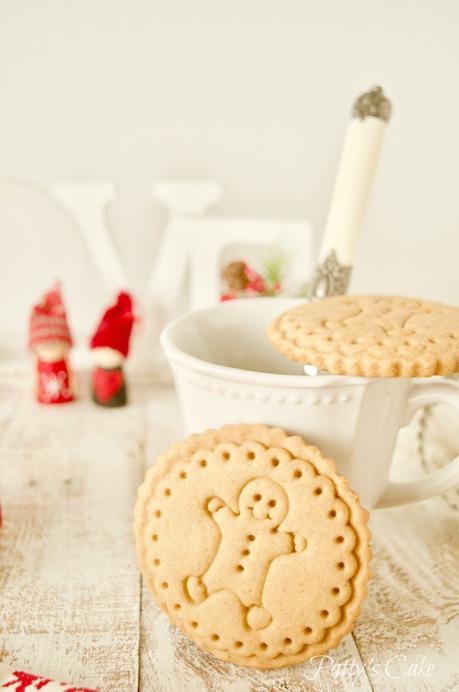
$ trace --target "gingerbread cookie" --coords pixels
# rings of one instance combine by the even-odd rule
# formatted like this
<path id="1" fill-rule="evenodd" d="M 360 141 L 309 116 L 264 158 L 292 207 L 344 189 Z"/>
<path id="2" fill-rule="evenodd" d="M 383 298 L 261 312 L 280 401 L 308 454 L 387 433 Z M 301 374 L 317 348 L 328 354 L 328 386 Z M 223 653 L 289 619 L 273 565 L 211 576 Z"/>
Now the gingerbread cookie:
<path id="1" fill-rule="evenodd" d="M 313 365 L 332 374 L 386 377 L 403 377 L 444 375 L 459 371 L 459 309 L 438 303 L 415 299 L 390 296 L 338 296 L 324 299 L 318 302 L 299 305 L 278 317 L 268 328 L 268 337 L 275 348 L 290 359 Z"/>
<path id="2" fill-rule="evenodd" d="M 160 456 L 139 490 L 135 526 L 137 552 L 142 572 L 157 602 L 175 624 L 201 647 L 222 659 L 244 666 L 259 668 L 276 668 L 300 662 L 333 648 L 352 628 L 366 592 L 370 556 L 367 514 L 343 477 L 337 474 L 333 463 L 298 436 L 289 436 L 282 430 L 261 425 L 229 425 L 220 429 L 189 437 Z"/>

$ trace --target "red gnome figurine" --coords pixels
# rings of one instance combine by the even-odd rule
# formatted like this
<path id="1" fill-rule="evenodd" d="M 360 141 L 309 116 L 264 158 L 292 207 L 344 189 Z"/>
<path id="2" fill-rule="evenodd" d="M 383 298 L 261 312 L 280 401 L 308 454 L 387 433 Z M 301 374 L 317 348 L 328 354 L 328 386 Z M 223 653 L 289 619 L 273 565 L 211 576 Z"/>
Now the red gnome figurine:
<path id="1" fill-rule="evenodd" d="M 70 402 L 75 398 L 73 388 L 73 376 L 67 361 L 69 351 L 72 344 L 72 340 L 60 291 L 59 285 L 56 283 L 44 297 L 41 303 L 34 307 L 30 316 L 29 331 L 29 346 L 36 356 L 36 369 L 37 377 L 36 394 L 38 402 L 46 404 L 58 404 Z"/>
<path id="2" fill-rule="evenodd" d="M 110 407 L 118 407 L 127 404 L 127 390 L 122 365 L 129 352 L 129 341 L 134 319 L 131 296 L 127 292 L 122 292 L 118 295 L 116 304 L 109 308 L 105 313 L 91 341 L 91 346 L 95 364 L 92 383 L 93 391 L 93 401 L 101 406 Z"/>

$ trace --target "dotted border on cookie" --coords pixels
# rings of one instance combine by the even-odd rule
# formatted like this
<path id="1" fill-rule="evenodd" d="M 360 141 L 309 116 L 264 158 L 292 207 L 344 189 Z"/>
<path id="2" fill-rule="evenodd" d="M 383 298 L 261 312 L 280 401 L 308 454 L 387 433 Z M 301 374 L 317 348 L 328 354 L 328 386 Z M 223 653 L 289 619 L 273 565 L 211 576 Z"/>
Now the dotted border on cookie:
<path id="1" fill-rule="evenodd" d="M 143 532 L 146 519 L 144 509 L 146 500 L 151 497 L 153 488 L 162 476 L 168 473 L 175 463 L 186 460 L 196 451 L 204 446 L 212 448 L 223 442 L 235 442 L 250 438 L 265 443 L 261 438 L 265 437 L 267 445 L 283 447 L 293 455 L 305 461 L 310 461 L 312 453 L 315 471 L 329 478 L 336 489 L 336 496 L 347 505 L 350 513 L 350 523 L 358 538 L 354 551 L 359 562 L 359 569 L 353 579 L 353 596 L 343 607 L 344 615 L 338 623 L 330 628 L 323 639 L 297 654 L 280 654 L 274 659 L 240 659 L 231 652 L 220 650 L 210 649 L 200 642 L 202 647 L 223 660 L 229 660 L 243 666 L 262 668 L 275 668 L 300 662 L 310 657 L 324 652 L 337 645 L 346 634 L 350 632 L 360 609 L 360 605 L 366 593 L 366 585 L 370 576 L 368 564 L 371 556 L 369 544 L 370 534 L 367 525 L 368 513 L 360 507 L 357 495 L 350 490 L 346 480 L 336 472 L 333 462 L 323 457 L 317 449 L 307 444 L 301 437 L 288 435 L 280 429 L 259 425 L 229 425 L 217 430 L 210 430 L 200 435 L 192 435 L 182 443 L 176 443 L 164 454 L 159 457 L 156 464 L 147 474 L 146 480 L 139 490 L 139 497 L 136 509 L 136 544 L 140 565 L 144 573 L 145 544 L 143 540 Z M 161 607 L 165 606 L 147 573 L 147 583 Z M 167 611 L 174 624 L 187 633 L 183 624 Z"/>

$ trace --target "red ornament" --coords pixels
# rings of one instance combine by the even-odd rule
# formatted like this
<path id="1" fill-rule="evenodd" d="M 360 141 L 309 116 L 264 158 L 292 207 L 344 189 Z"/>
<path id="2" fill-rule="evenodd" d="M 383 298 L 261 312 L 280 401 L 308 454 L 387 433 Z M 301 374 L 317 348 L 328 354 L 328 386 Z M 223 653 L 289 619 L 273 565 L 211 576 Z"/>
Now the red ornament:
<path id="1" fill-rule="evenodd" d="M 134 319 L 132 299 L 128 293 L 124 292 L 120 292 L 117 298 L 117 302 L 105 312 L 99 325 L 91 340 L 91 348 L 100 348 L 107 347 L 115 350 L 127 357 L 129 350 L 129 341 Z"/>
<path id="2" fill-rule="evenodd" d="M 57 404 L 71 402 L 74 398 L 73 387 L 73 377 L 66 359 L 69 349 L 72 344 L 72 339 L 58 283 L 56 283 L 49 292 L 45 294 L 41 302 L 33 307 L 30 318 L 28 344 L 35 354 L 36 358 L 36 398 L 40 403 L 49 404 Z"/>
<path id="3" fill-rule="evenodd" d="M 52 404 L 65 403 L 72 401 L 74 398 L 71 385 L 71 377 L 67 363 L 64 359 L 52 362 L 45 361 L 38 359 L 37 364 L 38 385 L 37 398 L 40 403 Z"/>
<path id="4" fill-rule="evenodd" d="M 66 344 L 70 347 L 72 344 L 72 339 L 60 291 L 59 283 L 55 283 L 49 292 L 45 294 L 41 302 L 33 307 L 29 324 L 29 347 L 33 350 L 37 345 L 49 342 L 62 342 Z"/>
<path id="5" fill-rule="evenodd" d="M 121 368 L 111 369 L 113 370 L 96 367 L 93 372 L 93 390 L 96 395 L 98 400 L 101 404 L 105 404 L 115 396 L 122 388 L 124 381 L 123 374 Z"/>
<path id="6" fill-rule="evenodd" d="M 246 264 L 244 269 L 248 282 L 246 286 L 246 292 L 252 292 L 258 294 L 264 294 L 266 291 L 266 286 L 263 278 L 261 275 Z"/>
<path id="7" fill-rule="evenodd" d="M 58 683 L 49 678 L 45 678 L 36 675 L 21 671 L 15 671 L 7 676 L 7 679 L 0 679 L 0 689 L 7 689 L 11 692 L 33 692 L 31 690 L 55 692 L 59 689 L 59 692 L 97 692 L 97 690 L 69 685 L 65 683 Z"/>
<path id="8" fill-rule="evenodd" d="M 124 406 L 127 402 L 127 389 L 122 366 L 122 362 L 129 352 L 129 344 L 132 327 L 135 319 L 133 311 L 133 302 L 131 296 L 125 292 L 121 292 L 117 297 L 117 302 L 105 312 L 99 325 L 91 340 L 91 347 L 94 351 L 95 367 L 92 380 L 93 401 L 99 405 L 107 407 L 115 407 Z"/>

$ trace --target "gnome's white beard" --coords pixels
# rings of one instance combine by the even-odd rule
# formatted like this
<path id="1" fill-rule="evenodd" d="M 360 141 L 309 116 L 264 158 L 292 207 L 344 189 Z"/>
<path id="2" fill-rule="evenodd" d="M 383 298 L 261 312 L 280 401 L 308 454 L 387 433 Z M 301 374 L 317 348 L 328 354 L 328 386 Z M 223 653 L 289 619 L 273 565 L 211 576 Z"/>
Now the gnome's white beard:
<path id="1" fill-rule="evenodd" d="M 56 362 L 64 359 L 68 356 L 69 347 L 66 342 L 58 341 L 42 342 L 35 346 L 35 353 L 40 360 L 47 362 Z"/>
<path id="2" fill-rule="evenodd" d="M 93 358 L 96 366 L 107 369 L 116 368 L 121 366 L 124 360 L 123 355 L 118 351 L 114 349 L 107 347 L 99 347 L 92 349 Z"/>

